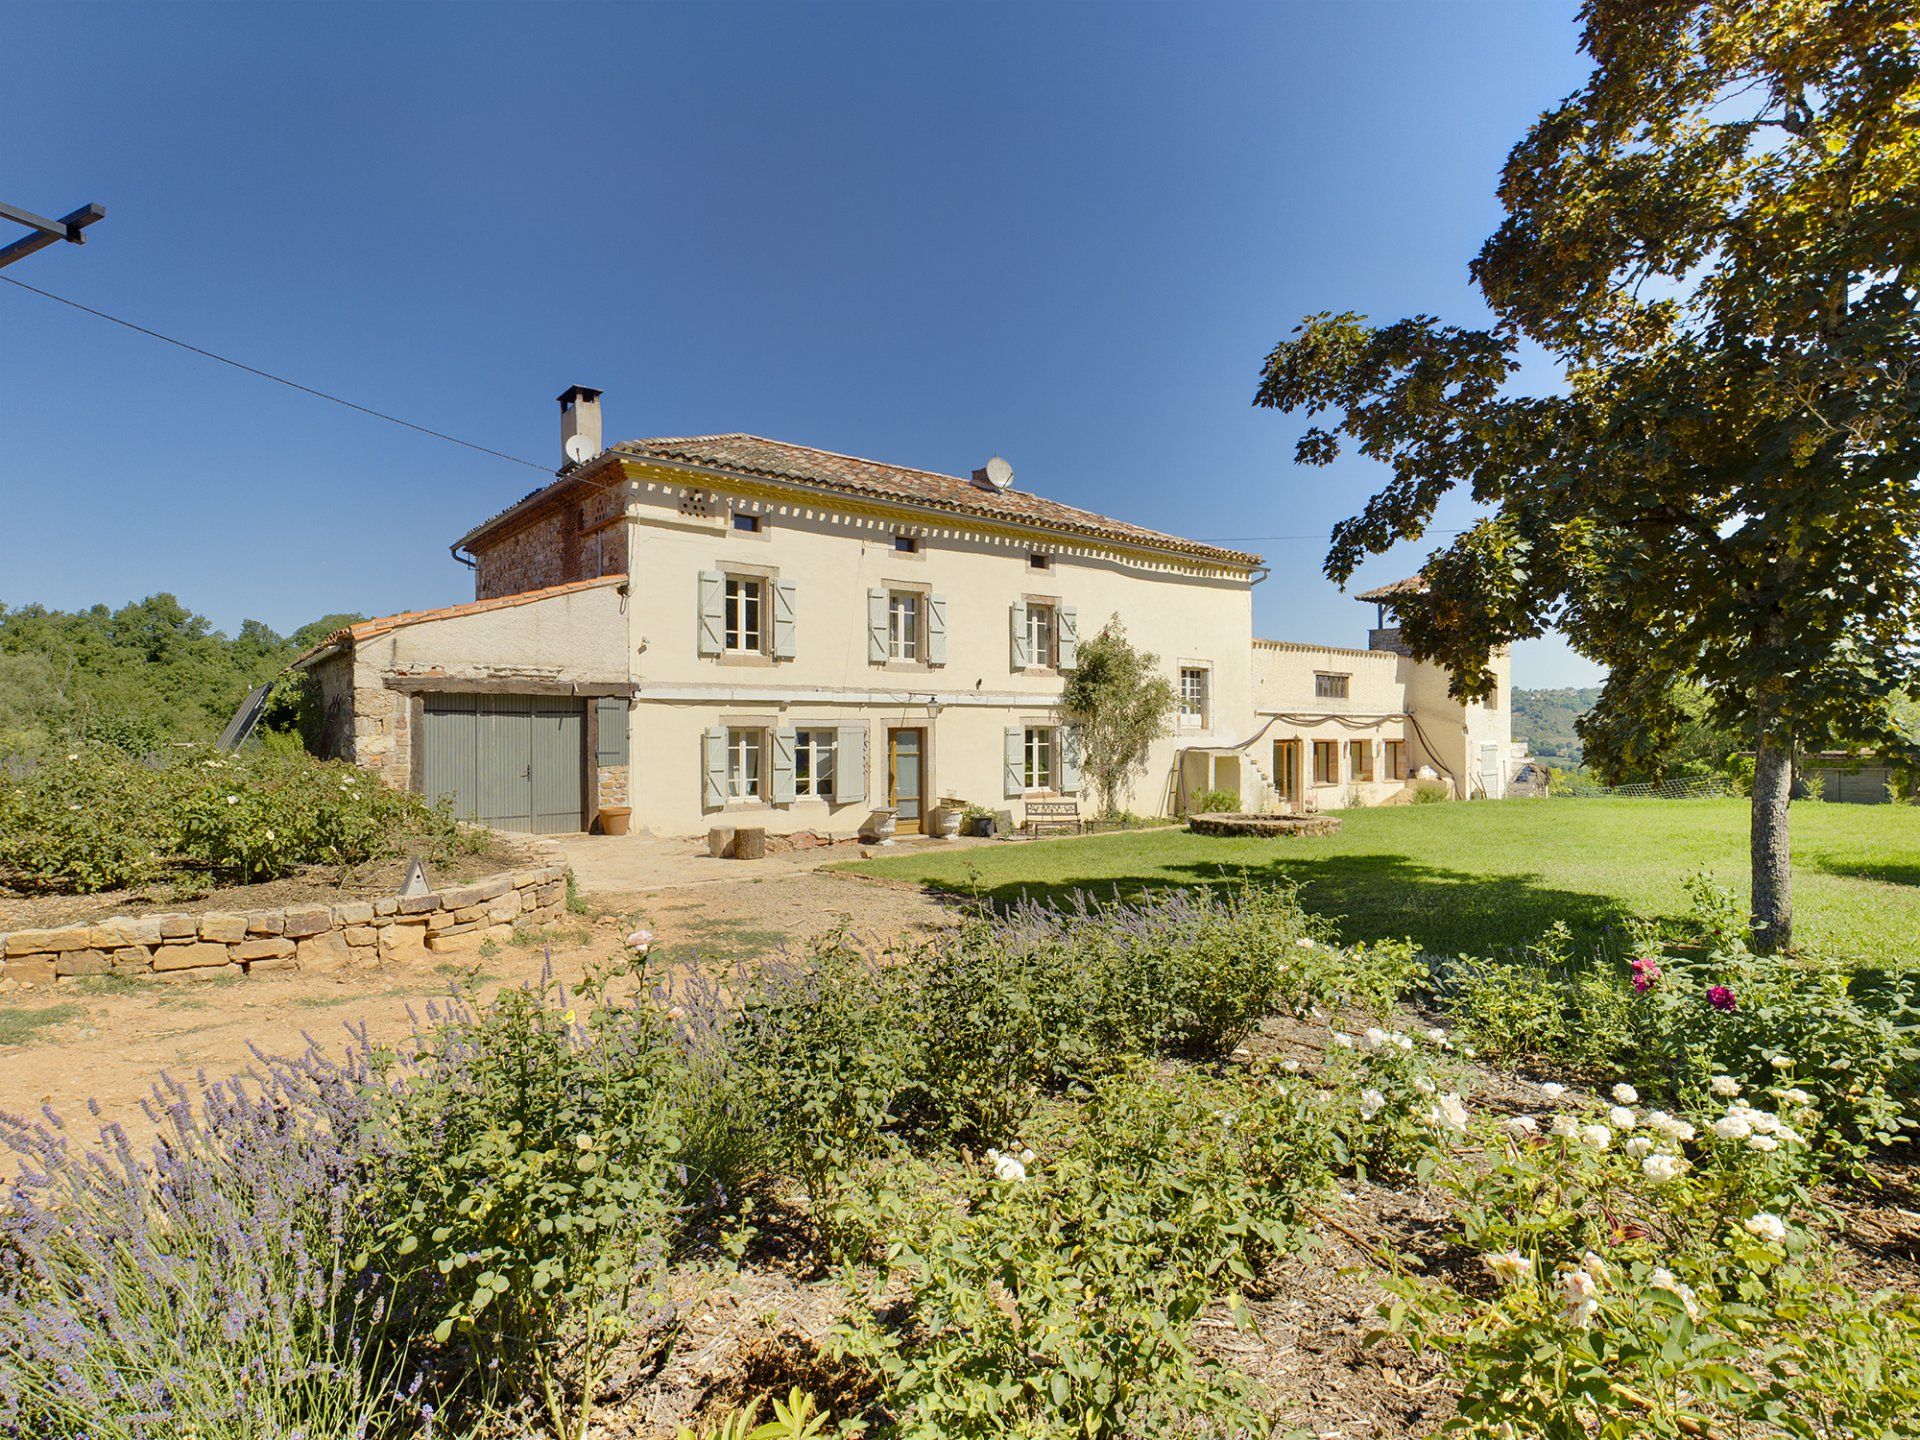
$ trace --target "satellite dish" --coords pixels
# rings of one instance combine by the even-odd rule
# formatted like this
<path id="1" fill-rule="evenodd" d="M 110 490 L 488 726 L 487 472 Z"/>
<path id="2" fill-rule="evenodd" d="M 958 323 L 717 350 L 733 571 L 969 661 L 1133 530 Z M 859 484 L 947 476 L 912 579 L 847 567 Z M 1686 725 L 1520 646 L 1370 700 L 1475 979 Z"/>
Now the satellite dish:
<path id="1" fill-rule="evenodd" d="M 575 463 L 583 463 L 595 454 L 595 448 L 584 434 L 574 434 L 567 438 L 564 445 L 564 451 L 568 459 Z"/>
<path id="2" fill-rule="evenodd" d="M 1002 493 L 1011 487 L 1013 480 L 1013 469 L 1005 459 L 995 456 L 990 459 L 985 466 L 974 472 L 974 482 L 978 487 Z"/>

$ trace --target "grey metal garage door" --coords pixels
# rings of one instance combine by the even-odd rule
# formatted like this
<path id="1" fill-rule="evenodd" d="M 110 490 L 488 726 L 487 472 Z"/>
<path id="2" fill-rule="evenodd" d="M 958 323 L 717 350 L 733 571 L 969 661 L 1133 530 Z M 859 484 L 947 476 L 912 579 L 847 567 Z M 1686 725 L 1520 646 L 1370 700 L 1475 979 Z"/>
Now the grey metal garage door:
<path id="1" fill-rule="evenodd" d="M 585 724 L 581 701 L 559 696 L 437 694 L 425 697 L 423 791 L 429 798 L 450 797 L 455 815 L 503 829 L 541 833 L 573 832 L 582 828 Z"/>

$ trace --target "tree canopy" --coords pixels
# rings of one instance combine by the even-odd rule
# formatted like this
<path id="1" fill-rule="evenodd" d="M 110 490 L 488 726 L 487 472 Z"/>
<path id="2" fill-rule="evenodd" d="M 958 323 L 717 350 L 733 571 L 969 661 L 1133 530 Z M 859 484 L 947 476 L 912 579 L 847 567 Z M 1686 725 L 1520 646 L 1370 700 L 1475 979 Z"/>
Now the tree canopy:
<path id="1" fill-rule="evenodd" d="M 1080 644 L 1074 669 L 1066 678 L 1061 703 L 1061 714 L 1078 729 L 1082 772 L 1093 793 L 1100 815 L 1110 818 L 1118 814 L 1135 775 L 1144 768 L 1151 743 L 1167 731 L 1177 701 L 1171 683 L 1158 670 L 1158 656 L 1137 650 L 1126 637 L 1124 626 L 1116 614 L 1093 638 Z"/>
<path id="2" fill-rule="evenodd" d="M 232 638 L 215 630 L 207 619 L 186 609 L 173 595 L 163 593 L 113 609 L 100 605 L 70 613 L 35 605 L 0 609 L 0 755 L 33 755 L 60 738 L 92 738 L 137 751 L 175 740 L 213 740 L 251 688 L 272 679 L 316 640 L 360 616 L 326 616 L 284 637 L 258 621 L 246 620 Z"/>
<path id="3" fill-rule="evenodd" d="M 1336 528 L 1325 570 L 1344 584 L 1363 557 L 1424 533 L 1442 496 L 1460 487 L 1494 512 L 1426 561 L 1427 591 L 1397 605 L 1413 653 L 1449 665 L 1458 694 L 1485 695 L 1492 651 L 1555 626 L 1610 671 L 1592 725 L 1655 736 L 1675 727 L 1674 682 L 1696 682 L 1718 724 L 1755 736 L 1754 916 L 1762 945 L 1788 940 L 1786 772 L 1793 746 L 1900 742 L 1891 704 L 1915 679 L 1920 590 L 1913 545 L 1920 521 L 1920 356 L 1916 320 L 1920 211 L 1920 2 L 1900 0 L 1588 0 L 1580 44 L 1594 64 L 1586 85 L 1540 118 L 1509 156 L 1498 192 L 1507 216 L 1470 267 L 1495 321 L 1472 329 L 1424 315 L 1376 327 L 1352 312 L 1312 315 L 1268 357 L 1255 403 L 1334 418 L 1305 431 L 1296 458 L 1326 465 L 1349 443 L 1391 471 L 1363 511 Z M 1554 361 L 1561 383 L 1529 394 L 1513 387 L 1523 342 Z"/>

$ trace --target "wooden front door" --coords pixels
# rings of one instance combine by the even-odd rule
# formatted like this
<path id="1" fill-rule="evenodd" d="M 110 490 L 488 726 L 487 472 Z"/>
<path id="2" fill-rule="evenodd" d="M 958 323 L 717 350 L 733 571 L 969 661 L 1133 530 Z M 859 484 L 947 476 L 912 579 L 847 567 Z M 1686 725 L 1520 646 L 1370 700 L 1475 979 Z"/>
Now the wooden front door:
<path id="1" fill-rule="evenodd" d="M 1282 804 L 1297 808 L 1301 799 L 1301 746 L 1299 740 L 1281 740 L 1274 743 L 1274 778 Z"/>
<path id="2" fill-rule="evenodd" d="M 917 728 L 896 728 L 888 730 L 888 805 L 896 810 L 896 832 L 901 833 L 920 833 L 923 828 L 925 781 L 925 730 Z"/>

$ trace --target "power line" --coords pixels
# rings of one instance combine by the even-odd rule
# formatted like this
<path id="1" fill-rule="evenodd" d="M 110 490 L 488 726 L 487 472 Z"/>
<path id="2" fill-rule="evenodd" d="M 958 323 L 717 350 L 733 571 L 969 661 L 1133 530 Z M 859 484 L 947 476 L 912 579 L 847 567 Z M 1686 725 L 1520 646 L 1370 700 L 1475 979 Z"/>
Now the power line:
<path id="1" fill-rule="evenodd" d="M 217 353 L 7 276 L 0 275 L 1 281 L 90 315 L 305 394 L 328 401 L 369 416 L 481 453 L 533 469 L 551 477 L 553 468 L 460 438 L 315 388 Z"/>

